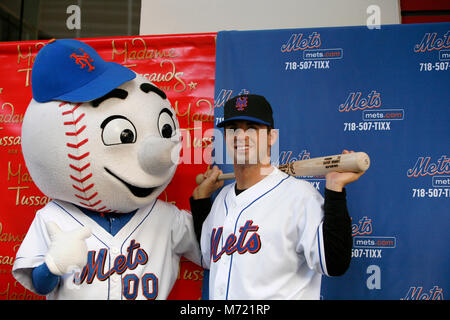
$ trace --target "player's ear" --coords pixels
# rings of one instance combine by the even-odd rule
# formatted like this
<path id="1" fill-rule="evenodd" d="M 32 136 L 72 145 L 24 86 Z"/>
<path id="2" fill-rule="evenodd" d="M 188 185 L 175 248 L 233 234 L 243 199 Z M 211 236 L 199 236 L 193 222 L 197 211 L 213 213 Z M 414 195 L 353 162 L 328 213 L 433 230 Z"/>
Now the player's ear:
<path id="1" fill-rule="evenodd" d="M 275 144 L 278 139 L 279 134 L 278 132 L 279 130 L 277 129 L 269 128 L 269 134 L 268 132 L 269 137 L 268 142 L 269 140 L 269 145 L 272 146 Z"/>

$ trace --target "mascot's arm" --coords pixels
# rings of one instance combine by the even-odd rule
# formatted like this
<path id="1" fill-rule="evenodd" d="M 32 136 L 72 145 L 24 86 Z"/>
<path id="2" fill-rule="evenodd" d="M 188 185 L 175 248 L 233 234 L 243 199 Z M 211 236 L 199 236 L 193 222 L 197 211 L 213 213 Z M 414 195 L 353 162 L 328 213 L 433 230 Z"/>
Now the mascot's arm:
<path id="1" fill-rule="evenodd" d="M 45 262 L 32 270 L 32 279 L 33 285 L 37 293 L 42 295 L 46 295 L 54 289 L 58 283 L 60 276 L 70 272 L 76 268 L 80 268 L 86 264 L 86 255 L 87 249 L 85 239 L 91 235 L 91 231 L 85 227 L 69 232 L 63 232 L 55 222 L 48 222 L 46 225 L 51 241 L 49 250 L 45 258 Z"/>
<path id="2" fill-rule="evenodd" d="M 84 227 L 67 232 L 62 231 L 56 223 L 52 222 L 46 223 L 51 242 L 50 246 L 45 258 L 45 263 L 50 271 L 52 273 L 60 276 L 71 272 L 76 269 L 82 269 L 85 265 L 87 261 L 87 245 L 85 240 L 91 236 L 91 232 L 88 227 Z"/>
<path id="3" fill-rule="evenodd" d="M 46 295 L 50 293 L 54 289 L 58 283 L 60 277 L 56 275 L 52 274 L 45 263 L 44 263 L 39 266 L 33 269 L 32 274 L 32 282 L 37 294 Z"/>

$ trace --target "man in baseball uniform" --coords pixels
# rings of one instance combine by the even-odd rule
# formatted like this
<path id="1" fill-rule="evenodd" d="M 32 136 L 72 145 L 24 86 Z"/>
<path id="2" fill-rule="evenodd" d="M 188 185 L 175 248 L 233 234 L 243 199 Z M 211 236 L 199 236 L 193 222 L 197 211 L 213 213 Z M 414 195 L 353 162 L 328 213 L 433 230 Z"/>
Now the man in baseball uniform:
<path id="1" fill-rule="evenodd" d="M 274 128 L 271 105 L 264 97 L 257 95 L 241 95 L 228 100 L 224 107 L 224 120 L 217 127 L 224 127 L 227 151 L 233 156 L 236 182 L 224 186 L 211 205 L 210 195 L 224 183 L 216 180 L 221 171 L 215 167 L 205 173 L 206 180 L 195 189 L 191 198 L 191 207 L 198 236 L 201 228 L 201 248 L 204 268 L 209 269 L 209 299 L 320 299 L 321 275 L 335 276 L 343 274 L 349 266 L 352 246 L 351 221 L 347 211 L 345 185 L 358 179 L 362 175 L 350 172 L 339 173 L 333 172 L 326 175 L 325 198 L 309 183 L 286 174 L 270 164 L 270 148 L 277 140 L 277 132 Z"/>
<path id="2" fill-rule="evenodd" d="M 166 299 L 176 281 L 181 255 L 200 265 L 200 250 L 195 236 L 191 215 L 157 198 L 171 180 L 176 170 L 181 143 L 177 118 L 166 94 L 143 77 L 116 63 L 104 61 L 91 47 L 79 40 L 63 39 L 50 42 L 40 50 L 35 60 L 32 72 L 33 98 L 27 109 L 22 126 L 22 149 L 27 168 L 34 182 L 44 194 L 53 200 L 38 211 L 17 253 L 13 269 L 13 276 L 26 288 L 49 299 L 120 299 L 124 300 L 145 299 Z"/>

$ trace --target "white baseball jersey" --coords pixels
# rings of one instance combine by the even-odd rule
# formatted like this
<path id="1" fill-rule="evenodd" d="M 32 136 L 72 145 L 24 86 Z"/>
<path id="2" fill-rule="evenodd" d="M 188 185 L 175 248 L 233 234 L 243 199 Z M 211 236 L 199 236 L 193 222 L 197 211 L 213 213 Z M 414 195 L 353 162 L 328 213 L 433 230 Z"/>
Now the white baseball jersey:
<path id="1" fill-rule="evenodd" d="M 138 210 L 127 224 L 114 236 L 110 234 L 71 203 L 57 200 L 50 202 L 38 212 L 17 254 L 13 268 L 13 274 L 18 281 L 29 290 L 34 291 L 31 276 L 31 269 L 43 264 L 50 242 L 45 223 L 52 220 L 64 231 L 70 231 L 85 226 L 90 227 L 93 235 L 86 240 L 88 249 L 88 263 L 80 272 L 64 275 L 55 289 L 46 298 L 51 299 L 123 299 L 166 299 L 177 278 L 180 257 L 183 256 L 200 265 L 200 251 L 193 228 L 192 215 L 158 199 L 149 205 Z"/>
<path id="2" fill-rule="evenodd" d="M 320 299 L 321 274 L 327 274 L 325 260 L 322 231 L 323 211 L 323 196 L 309 183 L 292 177 L 275 168 L 273 172 L 258 183 L 236 196 L 235 191 L 235 183 L 225 186 L 215 199 L 210 213 L 203 225 L 201 241 L 203 267 L 210 269 L 209 291 L 210 299 Z"/>

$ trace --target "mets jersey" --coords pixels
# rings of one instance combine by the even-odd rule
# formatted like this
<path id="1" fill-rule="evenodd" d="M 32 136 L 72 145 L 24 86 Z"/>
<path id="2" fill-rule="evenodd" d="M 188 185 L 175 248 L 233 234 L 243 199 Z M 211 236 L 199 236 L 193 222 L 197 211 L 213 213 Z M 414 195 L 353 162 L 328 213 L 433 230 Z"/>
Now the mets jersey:
<path id="1" fill-rule="evenodd" d="M 203 267 L 210 270 L 209 293 L 210 299 L 320 299 L 321 274 L 327 274 L 323 244 L 322 226 L 323 216 L 323 197 L 310 183 L 291 177 L 274 167 L 272 173 L 253 186 L 236 195 L 234 183 L 225 186 L 215 199 L 210 212 L 202 227 L 201 246 Z"/>
<path id="2" fill-rule="evenodd" d="M 200 251 L 193 228 L 192 216 L 185 211 L 180 210 L 171 204 L 158 200 L 145 207 L 139 209 L 130 220 L 113 236 L 71 203 L 57 200 L 49 203 L 37 213 L 17 254 L 13 268 L 13 275 L 27 289 L 34 291 L 31 275 L 32 269 L 42 264 L 51 242 L 44 222 L 53 221 L 64 231 L 70 231 L 87 225 L 92 231 L 92 236 L 86 239 L 88 250 L 88 262 L 82 270 L 62 276 L 58 285 L 46 298 L 51 299 L 90 299 L 94 300 L 111 299 L 166 299 L 177 278 L 180 257 L 183 256 L 200 265 Z"/>

